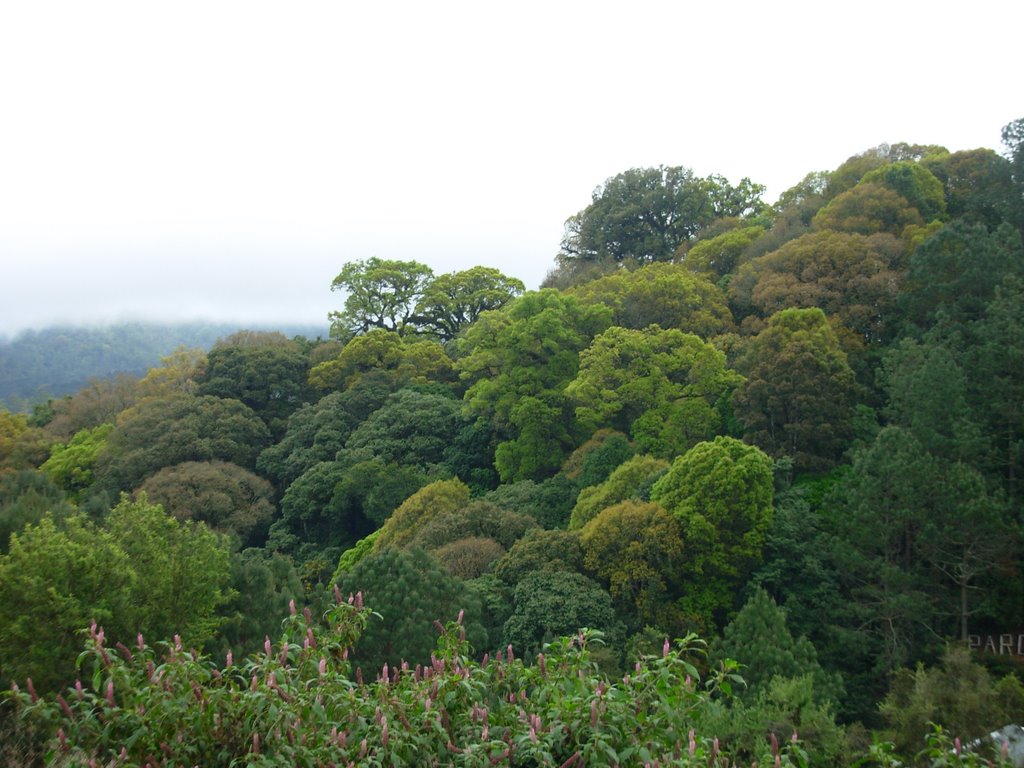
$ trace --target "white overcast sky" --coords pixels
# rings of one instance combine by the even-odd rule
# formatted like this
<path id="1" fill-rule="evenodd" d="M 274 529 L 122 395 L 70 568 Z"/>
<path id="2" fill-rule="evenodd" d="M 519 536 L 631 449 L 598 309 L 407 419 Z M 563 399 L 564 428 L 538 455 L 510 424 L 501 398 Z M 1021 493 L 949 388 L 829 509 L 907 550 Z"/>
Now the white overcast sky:
<path id="1" fill-rule="evenodd" d="M 374 256 L 425 262 L 439 274 L 480 264 L 496 267 L 535 288 L 553 265 L 566 218 L 586 206 L 596 185 L 627 168 L 666 164 L 767 184 L 770 201 L 812 170 L 831 170 L 849 156 L 883 142 L 936 143 L 953 150 L 1000 146 L 1000 127 L 1024 115 L 1019 38 L 1024 24 L 1024 2 L 981 0 L 965 3 L 862 0 L 858 2 L 557 2 L 217 2 L 126 2 L 0 2 L 0 335 L 59 322 L 99 323 L 128 318 L 318 323 L 343 300 L 328 287 L 345 262 Z"/>

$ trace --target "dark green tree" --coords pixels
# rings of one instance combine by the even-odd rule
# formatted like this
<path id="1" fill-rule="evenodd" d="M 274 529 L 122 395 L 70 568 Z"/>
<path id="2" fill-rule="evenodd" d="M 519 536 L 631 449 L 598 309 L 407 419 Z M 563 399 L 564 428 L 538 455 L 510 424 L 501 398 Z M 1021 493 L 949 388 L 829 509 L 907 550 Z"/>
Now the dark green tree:
<path id="1" fill-rule="evenodd" d="M 480 621 L 481 605 L 473 592 L 441 569 L 436 561 L 420 550 L 391 548 L 367 556 L 339 579 L 338 584 L 343 594 L 362 593 L 366 604 L 371 605 L 381 617 L 372 619 L 356 646 L 353 658 L 355 664 L 362 666 L 364 675 L 372 679 L 385 662 L 395 668 L 404 660 L 411 665 L 429 663 L 437 636 L 432 627 L 434 621 L 446 622 L 454 620 L 464 610 L 463 622 L 469 642 L 476 649 L 485 649 L 489 641 Z"/>
<path id="2" fill-rule="evenodd" d="M 697 177 L 686 167 L 660 167 L 654 168 L 633 168 L 609 179 L 595 190 L 590 205 L 567 221 L 559 259 L 563 261 L 632 261 L 640 263 L 670 260 L 680 245 L 688 241 L 718 218 L 748 214 L 760 209 L 763 187 L 744 179 L 735 188 L 721 176 Z"/>

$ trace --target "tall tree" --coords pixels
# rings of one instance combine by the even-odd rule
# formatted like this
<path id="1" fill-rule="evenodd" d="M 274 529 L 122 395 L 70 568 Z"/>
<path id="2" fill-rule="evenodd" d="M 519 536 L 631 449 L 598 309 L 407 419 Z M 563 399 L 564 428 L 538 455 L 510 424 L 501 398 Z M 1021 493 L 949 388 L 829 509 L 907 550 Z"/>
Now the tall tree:
<path id="1" fill-rule="evenodd" d="M 772 520 L 773 477 L 771 460 L 759 449 L 729 437 L 718 437 L 713 441 L 699 444 L 675 460 L 666 474 L 655 483 L 651 491 L 651 498 L 675 516 L 679 522 L 687 555 L 684 570 L 685 584 L 682 605 L 692 619 L 706 624 L 715 619 L 719 624 L 733 606 L 735 592 L 761 558 L 767 530 Z"/>
<path id="2" fill-rule="evenodd" d="M 419 329 L 435 335 L 444 342 L 456 338 L 462 330 L 475 322 L 482 312 L 499 309 L 526 289 L 521 280 L 506 276 L 496 269 L 482 266 L 477 266 L 470 269 L 437 276 L 426 284 L 416 305 L 414 321 Z"/>
<path id="3" fill-rule="evenodd" d="M 746 380 L 736 391 L 732 401 L 737 415 L 744 425 L 746 437 L 775 457 L 790 456 L 797 471 L 818 471 L 829 468 L 840 456 L 852 433 L 855 378 L 835 333 L 820 308 L 783 310 L 770 318 L 768 326 L 751 341 L 738 367 L 748 376 Z"/>
<path id="4" fill-rule="evenodd" d="M 748 214 L 759 209 L 764 188 L 744 178 L 736 187 L 720 176 L 696 177 L 689 168 L 660 166 L 656 168 L 634 168 L 610 178 L 594 192 L 591 204 L 567 221 L 559 259 L 563 261 L 632 261 L 640 263 L 671 260 L 677 249 L 718 218 Z"/>
<path id="5" fill-rule="evenodd" d="M 331 283 L 331 291 L 345 291 L 346 297 L 343 311 L 330 312 L 327 319 L 331 320 L 331 335 L 345 340 L 353 334 L 364 333 L 373 328 L 381 328 L 401 334 L 405 333 L 424 288 L 434 275 L 430 267 L 414 261 L 387 260 L 373 257 L 366 260 L 347 263 Z"/>

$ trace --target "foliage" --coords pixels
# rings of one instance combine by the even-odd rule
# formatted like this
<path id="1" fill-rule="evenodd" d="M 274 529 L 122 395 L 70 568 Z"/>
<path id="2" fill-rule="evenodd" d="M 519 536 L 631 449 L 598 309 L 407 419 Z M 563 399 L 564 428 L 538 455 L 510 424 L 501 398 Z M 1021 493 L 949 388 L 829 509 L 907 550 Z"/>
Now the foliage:
<path id="1" fill-rule="evenodd" d="M 579 490 L 577 485 L 562 473 L 541 482 L 526 480 L 502 484 L 485 495 L 484 499 L 502 508 L 521 514 L 528 515 L 544 528 L 563 528 L 568 521 Z"/>
<path id="2" fill-rule="evenodd" d="M 731 607 L 736 589 L 760 560 L 767 530 L 772 520 L 773 481 L 771 460 L 759 449 L 729 437 L 718 437 L 712 442 L 702 442 L 674 461 L 666 474 L 654 484 L 650 497 L 679 520 L 686 553 L 684 596 L 682 602 L 685 612 L 700 621 L 720 620 Z"/>
<path id="3" fill-rule="evenodd" d="M 224 460 L 249 469 L 254 469 L 256 458 L 269 441 L 270 435 L 266 426 L 252 410 L 237 400 L 226 400 L 211 396 L 180 395 L 140 403 L 129 416 L 108 435 L 106 446 L 97 456 L 95 468 L 96 485 L 107 491 L 133 490 L 147 477 L 161 469 L 188 461 Z"/>
<path id="4" fill-rule="evenodd" d="M 604 509 L 580 530 L 580 542 L 584 555 L 584 565 L 609 591 L 618 615 L 628 619 L 629 629 L 639 629 L 646 625 L 659 627 L 674 633 L 683 626 L 671 603 L 687 555 L 677 520 L 656 503 L 625 501 Z"/>
<path id="5" fill-rule="evenodd" d="M 685 254 L 684 263 L 688 269 L 701 274 L 709 274 L 713 280 L 717 280 L 736 271 L 740 265 L 743 254 L 747 247 L 766 232 L 762 226 L 751 226 L 734 228 L 712 238 L 704 239 L 697 243 Z"/>
<path id="6" fill-rule="evenodd" d="M 521 653 L 533 654 L 541 650 L 543 645 L 563 635 L 574 635 L 582 628 L 596 629 L 602 632 L 610 644 L 614 646 L 622 640 L 622 628 L 613 608 L 610 595 L 594 581 L 582 574 L 563 571 L 538 571 L 530 574 L 518 582 L 514 590 L 512 614 L 504 625 L 503 644 L 509 644 Z"/>
<path id="7" fill-rule="evenodd" d="M 356 455 L 370 455 L 384 462 L 420 468 L 426 470 L 441 463 L 444 452 L 465 426 L 459 401 L 447 396 L 420 392 L 413 389 L 403 389 L 389 397 L 381 407 L 369 416 L 351 434 L 345 444 L 346 449 Z"/>
<path id="8" fill-rule="evenodd" d="M 624 434 L 616 430 L 604 428 L 594 432 L 589 439 L 571 453 L 561 468 L 561 474 L 583 488 L 603 482 L 618 466 L 635 454 L 635 448 Z"/>
<path id="9" fill-rule="evenodd" d="M 371 675 L 385 663 L 396 669 L 404 661 L 410 665 L 429 664 L 434 644 L 432 621 L 451 620 L 462 613 L 470 644 L 479 650 L 487 645 L 488 639 L 480 621 L 481 608 L 474 593 L 459 580 L 445 572 L 434 558 L 417 549 L 408 550 L 392 548 L 370 554 L 361 560 L 337 581 L 342 593 L 361 592 L 374 606 L 378 616 L 371 620 L 353 650 L 353 661 Z"/>
<path id="10" fill-rule="evenodd" d="M 572 288 L 568 293 L 586 305 L 602 305 L 611 308 L 613 325 L 641 331 L 653 324 L 665 329 L 679 329 L 706 339 L 733 329 L 733 318 L 721 289 L 712 284 L 705 276 L 693 273 L 688 265 L 672 263 L 654 263 L 631 270 L 620 269 Z"/>
<path id="11" fill-rule="evenodd" d="M 624 462 L 612 472 L 605 482 L 581 489 L 569 521 L 569 529 L 579 529 L 599 514 L 603 509 L 630 499 L 648 500 L 652 484 L 669 468 L 669 462 L 647 455 L 638 455 Z"/>
<path id="12" fill-rule="evenodd" d="M 531 573 L 540 572 L 583 572 L 583 554 L 578 531 L 535 529 L 528 532 L 510 548 L 507 554 L 495 565 L 494 572 L 497 578 L 509 586 L 514 587 Z"/>
<path id="13" fill-rule="evenodd" d="M 257 462 L 257 469 L 285 488 L 316 463 L 333 460 L 358 425 L 384 404 L 391 390 L 378 376 L 368 375 L 361 378 L 358 384 L 343 392 L 332 392 L 314 404 L 304 406 L 290 417 L 285 434 L 279 441 L 262 451 Z"/>
<path id="14" fill-rule="evenodd" d="M 307 382 L 307 356 L 298 343 L 290 341 L 281 334 L 263 333 L 240 336 L 219 341 L 208 354 L 205 364 L 197 377 L 197 394 L 239 400 L 252 409 L 267 425 L 273 434 L 278 435 L 282 433 L 290 414 L 311 398 Z"/>
<path id="15" fill-rule="evenodd" d="M 610 681 L 597 674 L 591 655 L 595 632 L 553 642 L 531 666 L 507 652 L 478 663 L 470 659 L 465 627 L 455 621 L 442 626 L 433 661 L 424 667 L 385 667 L 380 674 L 352 680 L 349 652 L 372 617 L 359 596 L 328 609 L 323 626 L 308 614 L 295 612 L 283 624 L 280 643 L 267 640 L 265 650 L 239 662 L 229 656 L 223 666 L 174 642 L 152 647 L 141 641 L 120 653 L 107 648 L 104 636 L 95 630 L 87 640 L 86 656 L 98 671 L 80 690 L 52 702 L 26 690 L 9 694 L 21 716 L 47 732 L 51 757 L 71 763 L 150 762 L 211 766 L 248 765 L 525 765 L 670 764 L 688 767 L 734 761 L 728 747 L 701 729 L 710 706 L 736 674 L 729 665 L 702 678 L 692 660 L 701 653 L 700 642 L 690 636 L 643 660 L 625 679 Z M 758 764 L 802 765 L 805 757 L 800 743 L 786 740 L 755 755 Z"/>
<path id="16" fill-rule="evenodd" d="M 413 321 L 422 331 L 435 335 L 444 342 L 455 338 L 484 312 L 499 309 L 526 289 L 519 279 L 506 276 L 496 269 L 482 266 L 476 266 L 467 270 L 440 275 L 429 281 L 423 289 L 416 306 Z"/>
<path id="17" fill-rule="evenodd" d="M 309 372 L 309 383 L 318 390 L 351 389 L 365 377 L 375 373 L 393 392 L 410 384 L 422 384 L 438 380 L 448 380 L 452 372 L 452 364 L 444 348 L 435 340 L 404 337 L 396 331 L 375 328 L 348 341 L 335 358 L 324 361 L 314 366 Z"/>
<path id="18" fill-rule="evenodd" d="M 714 405 L 727 398 L 743 378 L 727 368 L 724 354 L 694 335 L 675 330 L 662 330 L 653 326 L 643 331 L 612 327 L 596 337 L 590 347 L 581 352 L 579 373 L 566 389 L 566 393 L 577 405 L 575 414 L 582 427 L 593 430 L 605 424 L 629 433 L 641 450 L 662 458 L 670 458 L 681 454 L 698 442 L 712 438 L 721 427 L 721 417 Z"/>
<path id="19" fill-rule="evenodd" d="M 68 515 L 76 511 L 75 507 L 66 497 L 65 493 L 45 473 L 25 468 L 24 470 L 0 472 L 0 553 L 6 553 L 11 535 L 19 532 L 28 524 L 38 524 L 47 513 L 58 522 Z"/>
<path id="20" fill-rule="evenodd" d="M 591 204 L 567 221 L 559 260 L 599 261 L 605 259 L 642 263 L 670 260 L 681 245 L 687 242 L 718 218 L 743 215 L 758 210 L 763 187 L 744 179 L 735 188 L 721 176 L 696 177 L 688 167 L 660 167 L 654 168 L 635 168 L 616 175 L 595 190 Z"/>
<path id="21" fill-rule="evenodd" d="M 257 543 L 265 536 L 275 511 L 273 487 L 268 481 L 241 467 L 227 462 L 214 461 L 210 462 L 187 462 L 163 469 L 146 479 L 139 488 L 153 503 L 160 504 L 166 512 L 181 521 L 190 520 L 203 523 L 219 532 L 233 535 L 242 542 Z"/>
<path id="22" fill-rule="evenodd" d="M 378 550 L 395 547 L 405 547 L 413 542 L 419 530 L 428 523 L 445 514 L 457 511 L 468 503 L 470 495 L 469 487 L 457 479 L 439 480 L 426 485 L 407 498 L 384 522 L 375 546 Z"/>
<path id="23" fill-rule="evenodd" d="M 465 581 L 477 578 L 490 570 L 491 565 L 507 552 L 502 545 L 490 537 L 471 536 L 458 539 L 442 545 L 431 553 L 447 573 L 456 578 Z"/>
<path id="24" fill-rule="evenodd" d="M 785 309 L 771 317 L 767 327 L 749 343 L 739 367 L 748 378 L 736 391 L 732 401 L 736 414 L 745 427 L 745 437 L 775 457 L 789 456 L 798 471 L 819 471 L 829 468 L 839 457 L 851 436 L 856 383 L 846 355 L 840 347 L 837 336 L 820 308 L 798 309 Z"/>
<path id="25" fill-rule="evenodd" d="M 577 373 L 580 353 L 596 334 L 608 327 L 610 311 L 602 306 L 587 306 L 552 289 L 529 292 L 513 301 L 500 312 L 486 312 L 463 336 L 457 366 L 462 380 L 468 387 L 464 398 L 470 413 L 491 423 L 503 440 L 497 447 L 495 464 L 503 482 L 528 479 L 541 480 L 561 466 L 567 451 L 576 441 L 571 405 L 563 390 Z"/>
<path id="26" fill-rule="evenodd" d="M 425 286 L 433 276 L 432 269 L 415 261 L 388 260 L 373 257 L 366 260 L 347 263 L 331 283 L 331 291 L 343 291 L 346 296 L 343 310 L 329 313 L 328 318 L 331 322 L 331 336 L 345 340 L 354 334 L 366 333 L 375 327 L 403 334 L 413 315 L 416 304 Z"/>
<path id="27" fill-rule="evenodd" d="M 46 473 L 76 500 L 82 492 L 89 488 L 93 481 L 93 468 L 98 454 L 105 445 L 107 437 L 114 428 L 114 424 L 106 423 L 91 429 L 79 430 L 67 444 L 55 444 L 51 449 L 49 458 L 40 466 L 40 470 Z"/>
<path id="28" fill-rule="evenodd" d="M 504 509 L 489 501 L 477 499 L 455 510 L 444 512 L 433 517 L 416 530 L 411 545 L 430 551 L 467 537 L 484 537 L 496 541 L 506 550 L 529 531 L 537 527 L 537 522 L 529 515 Z"/>
<path id="29" fill-rule="evenodd" d="M 894 678 L 892 688 L 880 706 L 889 729 L 888 735 L 899 750 L 909 754 L 935 725 L 957 735 L 963 743 L 987 734 L 1000 724 L 1018 722 L 1024 711 L 1024 700 L 1021 696 L 1020 682 L 1011 675 L 998 682 L 994 681 L 986 669 L 972 660 L 970 652 L 963 646 L 950 645 L 946 649 L 938 665 L 929 668 L 919 664 L 913 669 L 902 669 Z M 1017 691 L 1016 696 L 1000 696 L 1001 691 L 1010 692 L 1014 687 Z"/>

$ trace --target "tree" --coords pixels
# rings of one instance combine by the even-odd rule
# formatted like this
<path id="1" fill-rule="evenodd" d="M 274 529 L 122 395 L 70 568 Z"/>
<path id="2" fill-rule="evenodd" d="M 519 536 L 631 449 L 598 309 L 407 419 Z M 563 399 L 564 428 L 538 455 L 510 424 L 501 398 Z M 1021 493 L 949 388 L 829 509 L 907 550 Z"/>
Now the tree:
<path id="1" fill-rule="evenodd" d="M 47 514 L 57 523 L 78 509 L 69 501 L 61 488 L 45 473 L 31 469 L 0 471 L 0 553 L 7 553 L 11 535 L 20 532 L 27 524 L 37 525 Z"/>
<path id="2" fill-rule="evenodd" d="M 873 182 L 864 181 L 837 196 L 817 213 L 812 222 L 813 228 L 819 231 L 831 230 L 866 235 L 886 233 L 898 238 L 903 237 L 908 227 L 920 227 L 926 223 L 919 211 L 897 192 L 878 181 Z"/>
<path id="3" fill-rule="evenodd" d="M 833 329 L 820 309 L 785 309 L 770 318 L 768 326 L 751 341 L 739 366 L 748 378 L 734 393 L 733 403 L 737 416 L 745 426 L 745 437 L 775 457 L 790 456 L 797 471 L 818 471 L 829 468 L 839 457 L 851 436 L 855 386 L 854 375 Z"/>
<path id="4" fill-rule="evenodd" d="M 579 374 L 566 388 L 566 394 L 577 403 L 576 416 L 582 427 L 592 430 L 606 425 L 630 433 L 640 450 L 664 458 L 677 456 L 701 440 L 713 437 L 721 426 L 721 417 L 715 406 L 729 397 L 742 378 L 726 367 L 724 354 L 694 335 L 653 326 L 643 331 L 612 327 L 595 338 L 590 347 L 581 353 Z"/>
<path id="5" fill-rule="evenodd" d="M 604 260 L 646 262 L 670 260 L 680 245 L 688 241 L 717 218 L 748 214 L 760 208 L 763 187 L 744 179 L 735 188 L 721 176 L 697 177 L 687 167 L 662 167 L 655 168 L 631 169 L 611 178 L 595 190 L 590 206 L 567 220 L 559 260 L 599 261 Z"/>
<path id="6" fill-rule="evenodd" d="M 229 597 L 230 569 L 229 546 L 224 538 L 212 532 L 203 523 L 181 522 L 165 513 L 160 505 L 150 504 L 143 494 L 135 502 L 123 496 L 119 504 L 111 510 L 105 524 L 110 536 L 127 557 L 135 576 L 130 591 L 132 625 L 138 630 L 155 638 L 169 638 L 177 634 L 181 636 L 182 642 L 199 646 L 212 637 L 220 622 L 216 611 Z"/>
<path id="7" fill-rule="evenodd" d="M 40 470 L 46 473 L 68 492 L 73 500 L 79 500 L 81 494 L 89 488 L 93 481 L 93 469 L 98 455 L 105 445 L 107 437 L 114 428 L 113 423 L 104 423 L 92 429 L 79 430 L 66 444 L 55 444 L 51 449 L 50 457 L 40 466 Z"/>
<path id="8" fill-rule="evenodd" d="M 774 677 L 797 678 L 806 675 L 812 678 L 815 699 L 820 703 L 840 699 L 841 687 L 837 678 L 825 672 L 819 663 L 816 650 L 811 642 L 805 637 L 794 638 L 788 626 L 786 613 L 763 589 L 756 589 L 735 617 L 723 630 L 723 637 L 716 649 L 716 657 L 733 659 L 743 664 L 742 674 L 746 685 L 738 693 L 746 701 L 753 701 L 760 692 L 767 689 Z"/>
<path id="9" fill-rule="evenodd" d="M 280 334 L 250 334 L 230 337 L 217 343 L 209 353 L 206 362 L 197 377 L 197 394 L 239 400 L 252 409 L 263 420 L 274 435 L 279 436 L 283 433 L 288 417 L 308 399 L 310 394 L 307 382 L 307 357 L 299 345 Z"/>
<path id="10" fill-rule="evenodd" d="M 740 264 L 741 257 L 749 245 L 765 233 L 765 227 L 754 225 L 731 229 L 717 236 L 697 242 L 684 256 L 684 263 L 688 269 L 698 273 L 710 275 L 714 281 L 734 272 Z"/>
<path id="11" fill-rule="evenodd" d="M 504 555 L 507 550 L 492 538 L 475 536 L 469 536 L 446 543 L 431 553 L 446 572 L 458 579 L 465 581 L 478 578 L 490 570 L 490 566 Z"/>
<path id="12" fill-rule="evenodd" d="M 381 617 L 370 622 L 354 650 L 353 659 L 372 678 L 385 662 L 395 669 L 404 661 L 411 666 L 430 663 L 430 655 L 435 646 L 435 634 L 431 623 L 453 621 L 462 610 L 469 642 L 476 648 L 485 648 L 488 639 L 479 620 L 481 608 L 473 593 L 460 582 L 443 571 L 435 560 L 420 550 L 390 548 L 367 556 L 339 579 L 338 584 L 344 595 L 362 592 L 363 598 Z"/>
<path id="13" fill-rule="evenodd" d="M 475 500 L 458 509 L 438 515 L 429 520 L 416 531 L 409 545 L 432 551 L 458 540 L 470 538 L 487 538 L 495 541 L 506 550 L 529 531 L 538 528 L 536 521 L 528 515 L 504 509 L 491 502 L 483 500 Z"/>
<path id="14" fill-rule="evenodd" d="M 502 508 L 532 517 L 543 527 L 548 529 L 564 527 L 568 520 L 579 491 L 578 485 L 561 473 L 540 482 L 525 480 L 502 484 L 482 498 Z"/>
<path id="15" fill-rule="evenodd" d="M 761 558 L 766 534 L 772 519 L 773 478 L 771 460 L 759 449 L 728 437 L 718 437 L 712 442 L 700 443 L 673 462 L 667 473 L 656 482 L 651 491 L 651 500 L 661 505 L 679 521 L 686 552 L 682 606 L 688 615 L 699 621 L 720 620 L 732 606 L 735 592 Z"/>
<path id="16" fill-rule="evenodd" d="M 357 455 L 368 455 L 386 462 L 426 469 L 440 464 L 447 446 L 454 441 L 465 425 L 461 402 L 449 396 L 420 392 L 413 389 L 403 389 L 389 397 L 387 401 L 352 432 L 345 444 L 345 450 Z"/>
<path id="17" fill-rule="evenodd" d="M 454 512 L 465 506 L 469 500 L 469 487 L 457 479 L 436 481 L 425 486 L 407 498 L 384 523 L 376 543 L 377 550 L 393 547 L 403 547 L 411 543 L 420 529 L 429 522 L 445 514 Z"/>
<path id="18" fill-rule="evenodd" d="M 395 391 L 409 384 L 425 384 L 432 381 L 449 381 L 452 377 L 452 362 L 439 342 L 427 339 L 413 340 L 391 330 L 373 329 L 348 341 L 337 356 L 315 365 L 309 373 L 309 383 L 319 390 L 350 389 L 367 376 L 375 375 Z"/>
<path id="19" fill-rule="evenodd" d="M 387 260 L 374 257 L 366 260 L 347 263 L 331 283 L 331 291 L 343 291 L 347 294 L 343 310 L 329 313 L 328 318 L 331 322 L 331 336 L 343 339 L 377 328 L 393 331 L 401 335 L 407 332 L 409 324 L 415 313 L 415 308 L 425 287 L 434 275 L 429 267 L 414 261 Z"/>
<path id="20" fill-rule="evenodd" d="M 133 490 L 148 476 L 165 467 L 188 461 L 224 460 L 249 469 L 254 469 L 257 456 L 270 440 L 268 428 L 252 410 L 237 400 L 227 400 L 211 396 L 178 395 L 173 397 L 143 402 L 108 435 L 107 443 L 97 456 L 95 467 L 96 486 L 107 491 Z"/>
<path id="21" fill-rule="evenodd" d="M 48 516 L 11 536 L 9 552 L 0 557 L 0 625 L 0 674 L 9 681 L 31 677 L 40 690 L 55 690 L 74 681 L 75 661 L 81 651 L 81 629 L 94 621 L 105 628 L 109 637 L 127 639 L 134 628 L 131 621 L 131 598 L 137 577 L 131 560 L 112 535 L 89 522 L 83 514 L 69 516 L 58 525 Z"/>
<path id="22" fill-rule="evenodd" d="M 896 324 L 898 296 L 904 270 L 902 244 L 892 237 L 884 234 L 867 235 L 832 231 L 820 231 L 803 235 L 784 244 L 780 248 L 744 264 L 729 285 L 729 297 L 738 313 L 746 314 L 752 310 L 764 319 L 783 309 L 818 307 L 828 315 L 838 317 L 846 327 L 856 332 L 867 343 L 885 342 L 891 336 Z"/>
<path id="23" fill-rule="evenodd" d="M 1014 193 L 1011 163 L 990 149 L 977 149 L 956 152 L 935 159 L 926 165 L 943 183 L 947 211 L 950 219 L 960 219 L 971 224 L 981 223 L 991 231 L 1004 222 L 1014 223 L 1013 201 Z"/>
<path id="24" fill-rule="evenodd" d="M 1007 151 L 1008 158 L 1011 164 L 1011 172 L 1015 191 L 1010 208 L 1010 222 L 1015 224 L 1024 239 L 1024 117 L 1009 123 L 1003 127 L 1001 134 L 1002 141 Z"/>
<path id="25" fill-rule="evenodd" d="M 381 407 L 392 392 L 383 374 L 367 374 L 347 390 L 326 395 L 314 404 L 303 406 L 290 417 L 286 431 L 280 441 L 262 451 L 257 462 L 257 469 L 284 488 L 319 461 L 331 461 L 343 447 L 351 434 L 367 417 Z"/>
<path id="26" fill-rule="evenodd" d="M 660 506 L 649 502 L 624 501 L 606 508 L 584 526 L 579 534 L 586 568 L 608 589 L 619 616 L 627 619 L 627 626 L 635 631 L 645 626 L 654 626 L 676 634 L 683 626 L 672 603 L 686 555 L 678 521 Z"/>
<path id="27" fill-rule="evenodd" d="M 596 334 L 608 327 L 610 313 L 605 307 L 587 306 L 552 289 L 524 294 L 499 311 L 485 313 L 464 335 L 459 346 L 460 356 L 456 364 L 462 380 L 468 387 L 464 398 L 469 412 L 478 418 L 488 421 L 502 440 L 496 448 L 496 466 L 502 480 L 541 479 L 558 469 L 577 436 L 570 403 L 564 392 L 565 386 L 576 376 L 580 353 Z"/>
<path id="28" fill-rule="evenodd" d="M 943 185 L 935 175 L 923 164 L 906 160 L 900 160 L 868 172 L 862 178 L 860 184 L 879 183 L 892 190 L 908 201 L 919 213 L 924 222 L 946 218 L 946 205 Z"/>
<path id="29" fill-rule="evenodd" d="M 569 529 L 580 529 L 598 515 L 602 510 L 630 499 L 648 500 L 650 489 L 654 482 L 669 469 L 669 461 L 647 455 L 639 455 L 629 459 L 616 468 L 606 480 L 598 484 L 584 488 L 580 491 L 570 517 Z"/>
<path id="30" fill-rule="evenodd" d="M 733 319 L 721 289 L 712 284 L 705 276 L 694 274 L 686 265 L 671 263 L 655 263 L 632 270 L 619 270 L 570 289 L 569 293 L 585 305 L 606 306 L 612 309 L 612 325 L 641 331 L 652 325 L 657 325 L 664 329 L 679 329 L 707 339 L 733 329 Z"/>
<path id="31" fill-rule="evenodd" d="M 145 480 L 136 492 L 145 495 L 152 503 L 161 505 L 168 514 L 180 521 L 191 520 L 205 524 L 216 531 L 234 536 L 241 542 L 252 544 L 262 542 L 275 512 L 273 487 L 268 481 L 245 469 L 229 462 L 213 461 L 209 462 L 186 462 L 162 469 Z"/>
<path id="32" fill-rule="evenodd" d="M 605 633 L 606 641 L 613 646 L 621 640 L 622 628 L 615 614 L 609 594 L 591 579 L 579 573 L 557 572 L 533 572 L 519 582 L 514 591 L 512 614 L 504 625 L 503 644 L 509 644 L 521 655 L 532 655 L 541 649 L 542 645 L 564 635 L 574 635 L 582 628 L 596 629 Z"/>
<path id="33" fill-rule="evenodd" d="M 459 335 L 462 330 L 475 322 L 482 312 L 498 310 L 526 289 L 520 280 L 506 276 L 496 269 L 482 266 L 477 266 L 470 269 L 438 276 L 426 284 L 417 303 L 413 321 L 419 329 L 436 336 L 443 341 L 450 341 Z"/>
<path id="34" fill-rule="evenodd" d="M 578 531 L 533 529 L 511 547 L 506 555 L 496 565 L 494 571 L 495 576 L 508 586 L 514 587 L 531 574 L 541 572 L 558 572 L 583 573 L 583 554 Z"/>
<path id="35" fill-rule="evenodd" d="M 990 232 L 982 225 L 970 225 L 954 220 L 924 242 L 913 252 L 901 297 L 901 307 L 909 332 L 922 332 L 935 323 L 941 312 L 944 322 L 951 325 L 981 319 L 986 305 L 994 298 L 996 288 L 1009 276 L 1024 277 L 1024 250 L 1020 233 L 1007 225 Z"/>

